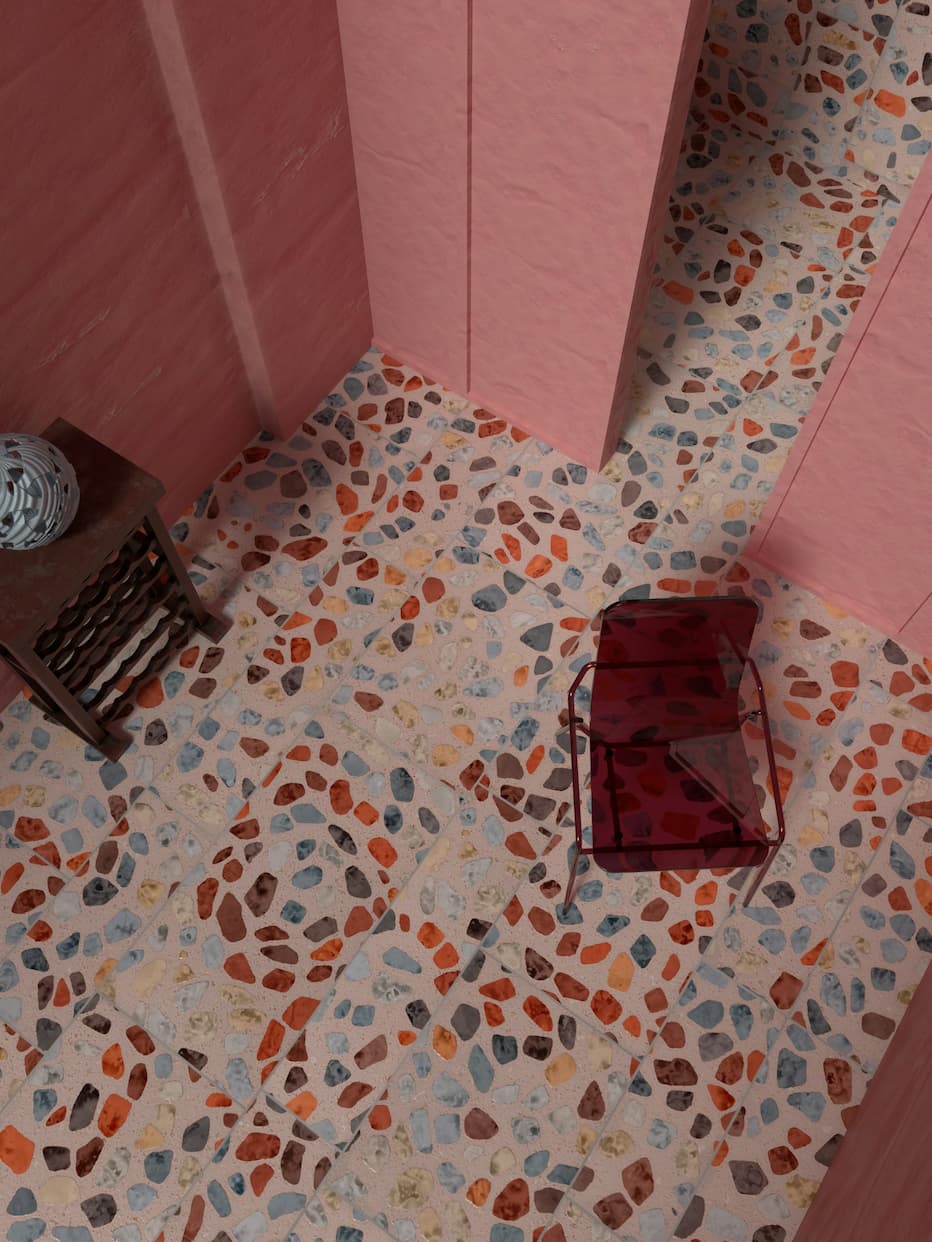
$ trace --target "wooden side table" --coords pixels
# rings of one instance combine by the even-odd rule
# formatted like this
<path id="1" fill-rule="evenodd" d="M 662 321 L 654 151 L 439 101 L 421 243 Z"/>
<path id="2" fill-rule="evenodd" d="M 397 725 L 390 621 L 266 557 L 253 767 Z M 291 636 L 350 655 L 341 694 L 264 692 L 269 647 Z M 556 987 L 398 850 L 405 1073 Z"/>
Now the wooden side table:
<path id="1" fill-rule="evenodd" d="M 0 653 L 29 686 L 48 717 L 70 729 L 110 758 L 118 758 L 132 741 L 111 731 L 110 725 L 124 712 L 136 689 L 197 628 L 216 642 L 230 626 L 208 612 L 199 598 L 155 506 L 165 490 L 159 480 L 60 418 L 42 433 L 73 464 L 80 489 L 80 506 L 73 524 L 60 538 L 43 548 L 25 551 L 0 550 Z"/>

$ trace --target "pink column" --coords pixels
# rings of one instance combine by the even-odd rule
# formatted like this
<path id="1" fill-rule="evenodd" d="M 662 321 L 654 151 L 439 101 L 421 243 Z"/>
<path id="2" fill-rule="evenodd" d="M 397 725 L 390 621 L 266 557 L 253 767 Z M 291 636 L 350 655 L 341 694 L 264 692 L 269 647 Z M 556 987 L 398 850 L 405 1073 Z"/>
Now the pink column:
<path id="1" fill-rule="evenodd" d="M 383 348 L 420 367 L 462 393 L 467 390 L 467 311 L 468 10 L 467 0 L 381 0 L 338 0 L 338 6 L 375 341 Z"/>
<path id="2" fill-rule="evenodd" d="M 929 484 L 932 467 L 932 429 L 928 408 L 932 374 L 929 328 L 932 321 L 932 161 L 927 161 L 874 275 L 749 548 L 750 555 L 787 577 L 803 584 L 921 651 L 932 653 L 932 574 L 929 567 Z"/>
<path id="3" fill-rule="evenodd" d="M 472 117 L 471 344 L 471 393 L 586 464 L 597 467 L 614 451 L 623 404 L 613 394 L 627 392 L 653 256 L 656 231 L 670 188 L 708 9 L 707 0 L 653 0 L 648 6 L 631 0 L 540 0 L 532 5 L 474 0 Z"/>

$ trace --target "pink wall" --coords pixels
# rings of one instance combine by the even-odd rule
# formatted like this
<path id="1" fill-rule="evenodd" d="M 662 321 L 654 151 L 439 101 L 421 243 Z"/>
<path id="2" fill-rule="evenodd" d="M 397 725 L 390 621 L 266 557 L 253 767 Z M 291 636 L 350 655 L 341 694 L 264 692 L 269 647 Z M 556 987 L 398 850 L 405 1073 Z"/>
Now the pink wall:
<path id="1" fill-rule="evenodd" d="M 262 420 L 269 429 L 287 436 L 372 343 L 372 328 L 335 0 L 173 0 L 227 216 L 271 390 L 271 410 Z M 149 10 L 170 10 L 155 17 L 154 30 L 171 21 L 171 0 L 146 0 Z M 190 105 L 176 95 L 178 112 Z"/>
<path id="2" fill-rule="evenodd" d="M 399 0 L 374 6 L 362 0 L 338 0 L 376 341 L 594 466 L 614 449 L 622 403 L 612 404 L 617 382 L 626 392 L 659 215 L 670 188 L 708 8 L 708 0 L 656 0 L 651 6 L 595 0 L 514 5 L 485 0 Z"/>
<path id="3" fill-rule="evenodd" d="M 255 412 L 160 75 L 141 9 L 122 0 L 70 5 L 51 0 L 32 0 L 6 10 L 0 52 L 0 163 L 5 171 L 0 204 L 0 370 L 5 428 L 38 432 L 57 415 L 67 418 L 159 475 L 168 489 L 164 512 L 173 518 L 256 430 Z"/>
<path id="4" fill-rule="evenodd" d="M 463 394 L 468 389 L 468 227 L 468 3 L 464 0 L 384 0 L 337 0 L 347 85 L 375 340 L 385 349 L 418 366 Z"/>
<path id="5" fill-rule="evenodd" d="M 752 557 L 831 600 L 923 652 L 932 653 L 932 574 L 929 567 L 929 463 L 932 459 L 932 432 L 927 399 L 932 387 L 932 352 L 929 339 L 932 320 L 932 161 L 927 161 L 906 203 L 905 208 L 784 471 L 768 503 L 749 550 Z"/>

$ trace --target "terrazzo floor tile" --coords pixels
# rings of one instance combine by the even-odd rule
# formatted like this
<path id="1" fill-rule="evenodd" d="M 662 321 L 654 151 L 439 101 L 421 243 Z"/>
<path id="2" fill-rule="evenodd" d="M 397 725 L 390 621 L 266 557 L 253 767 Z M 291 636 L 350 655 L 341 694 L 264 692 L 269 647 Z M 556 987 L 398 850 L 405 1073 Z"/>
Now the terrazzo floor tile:
<path id="1" fill-rule="evenodd" d="M 810 25 L 809 6 L 805 3 L 786 5 L 759 5 L 755 2 L 737 7 L 731 4 L 714 4 L 709 14 L 707 38 L 703 46 L 694 87 L 694 104 L 710 119 L 722 124 L 736 123 L 755 137 L 770 141 L 773 136 L 773 115 L 779 101 L 792 86 L 800 67 L 804 41 Z"/>
<path id="2" fill-rule="evenodd" d="M 5 1106 L 19 1089 L 42 1058 L 42 1053 L 8 1025 L 0 1023 L 0 1110 Z"/>
<path id="3" fill-rule="evenodd" d="M 926 866 L 928 825 L 901 810 L 894 831 L 886 837 L 843 918 L 820 955 L 806 993 L 799 1003 L 808 1029 L 835 1050 L 872 1074 L 877 1068 L 928 965 L 932 951 L 932 930 L 929 925 L 929 892 Z"/>
<path id="4" fill-rule="evenodd" d="M 490 952 L 507 966 L 553 996 L 576 1015 L 600 1028 L 636 1056 L 647 1050 L 652 1031 L 661 1024 L 735 897 L 731 870 L 650 873 L 611 875 L 581 857 L 573 903 L 568 908 L 564 903 L 571 862 L 572 826 L 566 825 L 553 849 L 535 864 L 528 877 L 503 912 Z"/>
<path id="5" fill-rule="evenodd" d="M 334 1193 L 326 1191 L 326 1186 L 321 1194 L 312 1200 L 305 1213 L 294 1223 L 284 1242 L 386 1242 L 387 1234 L 376 1224 L 369 1220 L 357 1209 Z"/>
<path id="6" fill-rule="evenodd" d="M 289 454 L 279 451 L 269 456 L 288 470 L 278 484 L 297 493 L 299 485 L 285 482 L 296 475 L 304 489 L 295 498 L 266 501 L 249 523 L 250 529 L 231 528 L 223 546 L 209 545 L 203 554 L 212 562 L 227 565 L 231 574 L 245 576 L 248 584 L 277 598 L 291 599 L 294 593 L 315 586 L 329 564 L 371 521 L 387 497 L 401 485 L 418 460 L 415 455 L 403 452 L 394 457 L 380 439 L 358 439 L 348 444 L 330 439 L 312 443 L 306 453 Z M 257 480 L 271 488 L 270 471 L 261 470 L 245 478 L 261 497 Z"/>
<path id="7" fill-rule="evenodd" d="M 175 1215 L 165 1237 L 192 1242 L 213 1242 L 226 1238 L 250 1239 L 254 1242 L 284 1242 L 295 1229 L 297 1238 L 302 1239 L 306 1208 L 317 1201 L 314 1192 L 330 1172 L 332 1151 L 295 1117 L 265 1097 L 248 1111 L 239 1121 L 188 1197 L 174 1206 Z"/>
<path id="8" fill-rule="evenodd" d="M 48 862 L 44 854 L 21 848 L 9 851 L 9 862 L 5 857 L 0 874 L 0 909 L 3 919 L 3 934 L 0 951 L 4 956 L 20 943 L 41 914 L 44 905 L 67 885 L 67 876 Z M 0 993 L 9 982 L 4 972 L 0 979 Z M 3 1017 L 2 1002 L 0 1004 L 0 1021 Z"/>
<path id="9" fill-rule="evenodd" d="M 736 397 L 717 385 L 711 366 L 687 367 L 668 359 L 662 362 L 646 351 L 639 350 L 636 359 L 630 397 L 621 433 L 628 437 L 643 434 L 645 420 L 673 422 L 680 426 L 691 427 L 704 435 L 732 417 L 734 408 L 744 399 L 744 392 Z"/>
<path id="10" fill-rule="evenodd" d="M 344 1145 L 364 1122 L 407 1049 L 425 1038 L 429 1023 L 462 972 L 468 972 L 482 942 L 534 860 L 533 833 L 503 823 L 497 815 L 466 805 L 438 840 L 341 977 L 327 1007 L 321 1009 L 266 1084 L 266 1090 L 329 1141 Z"/>
<path id="11" fill-rule="evenodd" d="M 167 765 L 156 770 L 153 783 L 164 801 L 189 815 L 206 833 L 217 831 L 236 814 L 271 768 L 291 737 L 308 721 L 313 701 L 302 693 L 307 649 L 287 627 L 291 617 L 267 605 L 268 611 L 262 607 L 255 613 L 241 614 L 241 621 L 255 634 L 252 656 L 231 688 L 213 699 L 207 711 Z M 324 680 L 319 665 L 311 680 Z"/>
<path id="12" fill-rule="evenodd" d="M 129 775 L 129 796 L 152 783 L 155 775 L 176 752 L 219 694 L 233 686 L 241 674 L 244 658 L 248 659 L 256 641 L 256 619 L 270 605 L 261 597 L 248 593 L 239 599 L 230 619 L 232 623 L 220 646 L 195 634 L 192 641 L 170 659 L 159 673 L 144 683 L 135 695 L 132 706 L 119 722 L 119 729 L 134 740 L 119 762 Z"/>
<path id="13" fill-rule="evenodd" d="M 247 1103 L 259 1085 L 256 1072 L 265 1078 L 330 992 L 335 978 L 354 952 L 354 942 L 376 924 L 417 864 L 419 853 L 457 807 L 454 794 L 436 780 L 393 762 L 382 747 L 361 745 L 339 720 L 311 721 L 232 825 L 211 843 L 197 887 L 173 895 L 147 934 L 122 958 L 108 981 L 117 1003 Z"/>
<path id="14" fill-rule="evenodd" d="M 883 637 L 875 629 L 763 567 L 747 561 L 740 589 L 758 602 L 762 614 L 751 650 L 762 678 L 774 735 L 796 753 L 795 771 L 805 770 L 820 755 L 832 728 L 862 688 L 876 660 Z"/>
<path id="15" fill-rule="evenodd" d="M 811 22 L 810 14 L 811 6 L 805 2 L 778 3 L 754 0 L 738 7 L 716 2 L 709 11 L 709 38 L 727 46 L 736 54 L 735 61 L 750 71 L 767 76 L 773 83 L 792 85 L 794 70 L 798 70 L 807 32 Z"/>
<path id="16" fill-rule="evenodd" d="M 687 147 L 701 145 L 719 153 L 719 158 L 710 161 L 714 185 L 695 184 L 688 178 L 678 189 L 678 195 L 695 194 L 689 205 L 697 217 L 692 237 L 710 217 L 725 217 L 738 226 L 751 227 L 771 241 L 781 241 L 801 249 L 822 268 L 835 272 L 846 261 L 866 270 L 876 261 L 878 244 L 872 237 L 876 220 L 883 210 L 876 177 L 862 169 L 858 180 L 851 164 L 840 163 L 826 167 L 807 161 L 780 144 L 772 146 L 745 138 L 738 129 L 721 127 L 709 131 L 697 130 Z M 676 234 L 689 245 L 690 231 L 679 227 Z M 698 164 L 703 156 L 687 150 L 686 159 Z M 885 221 L 878 225 L 881 231 L 887 228 Z"/>
<path id="17" fill-rule="evenodd" d="M 579 1204 L 571 1195 L 566 1195 L 551 1224 L 545 1228 L 538 1242 L 615 1242 L 619 1235 L 604 1225 Z"/>
<path id="18" fill-rule="evenodd" d="M 372 346 L 310 418 L 318 426 L 331 428 L 347 442 L 374 434 L 399 447 L 407 447 L 419 457 L 423 454 L 440 429 L 446 426 L 446 414 L 452 408 L 461 409 L 462 400 L 412 367 Z"/>
<path id="19" fill-rule="evenodd" d="M 635 558 L 630 558 L 619 598 L 625 599 L 645 598 L 651 595 L 713 595 L 724 589 L 723 582 L 757 523 L 773 487 L 783 453 L 782 443 L 794 430 L 765 398 L 758 400 L 755 393 L 753 410 L 760 422 L 744 417 L 722 433 L 714 450 L 696 478 L 687 485 L 660 517 Z"/>
<path id="20" fill-rule="evenodd" d="M 691 110 L 699 119 L 718 125 L 738 125 L 751 137 L 768 143 L 773 140 L 778 120 L 777 108 L 783 93 L 782 86 L 773 86 L 758 74 L 729 61 L 729 48 L 710 39 L 703 46 L 697 66 Z"/>
<path id="21" fill-rule="evenodd" d="M 598 629 L 595 621 L 583 634 L 571 657 L 556 669 L 503 746 L 472 788 L 472 796 L 484 804 L 489 799 L 506 822 L 527 820 L 536 825 L 538 832 L 551 836 L 567 823 L 572 807 L 571 739 L 568 724 L 567 696 L 575 676 L 587 662 L 595 658 Z M 586 687 L 584 682 L 577 699 L 581 705 L 585 703 Z"/>
<path id="22" fill-rule="evenodd" d="M 302 701 L 326 695 L 340 676 L 352 650 L 385 624 L 409 592 L 404 587 L 416 577 L 356 546 L 349 546 L 319 575 L 315 585 L 280 590 L 275 599 L 257 594 L 240 583 L 231 596 L 222 594 L 224 611 L 233 615 L 238 641 L 257 668 L 245 671 L 254 686 L 264 680 L 263 693 L 274 698 L 301 694 Z"/>
<path id="23" fill-rule="evenodd" d="M 853 794 L 838 777 L 837 766 L 840 761 L 830 750 L 813 768 L 787 806 L 788 823 L 794 826 L 785 845 L 781 848 L 752 906 L 734 910 L 709 950 L 708 959 L 719 967 L 733 969 L 738 980 L 762 994 L 771 996 L 780 1008 L 791 1009 L 856 893 L 881 844 L 883 834 L 904 799 L 902 788 L 884 800 Z M 864 764 L 870 760 L 863 747 L 855 752 Z M 852 767 L 869 774 L 868 770 L 852 762 Z"/>
<path id="24" fill-rule="evenodd" d="M 360 648 L 388 622 L 407 598 L 416 578 L 360 548 L 352 547 L 343 552 L 324 574 L 317 586 L 287 601 L 287 608 L 273 619 L 280 634 L 273 635 L 262 651 L 262 660 L 285 671 L 278 679 L 285 694 L 301 693 L 302 703 L 317 696 L 326 696 L 342 678 L 353 651 Z"/>
<path id="25" fill-rule="evenodd" d="M 332 523 L 366 511 L 358 503 L 361 495 L 375 496 L 389 480 L 399 482 L 449 422 L 443 407 L 450 394 L 409 368 L 374 349 L 369 351 L 287 441 L 277 441 L 269 432 L 260 432 L 172 528 L 174 537 L 186 550 L 233 554 L 226 557 L 249 574 L 269 564 L 268 549 L 255 545 L 255 537 L 285 531 L 291 522 L 298 524 L 311 515 L 300 511 L 313 497 L 315 512 L 320 514 L 319 533 L 325 533 Z M 326 496 L 328 485 L 335 495 Z"/>
<path id="26" fill-rule="evenodd" d="M 782 349 L 765 361 L 766 368 L 757 393 L 763 391 L 774 398 L 787 412 L 787 416 L 801 422 L 808 413 L 836 355 L 846 330 L 866 288 L 865 277 L 846 270 L 833 285 L 828 294 L 803 328 L 793 334 Z"/>
<path id="27" fill-rule="evenodd" d="M 87 851 L 123 816 L 133 791 L 125 764 L 107 760 L 76 737 L 45 722 L 38 708 L 26 698 L 18 698 L 3 712 L 4 785 L 0 792 L 0 822 L 5 850 L 41 858 L 48 866 L 61 867 Z"/>
<path id="28" fill-rule="evenodd" d="M 555 455 L 540 460 L 536 454 L 518 467 L 519 473 L 496 485 L 473 513 L 465 536 L 471 546 L 478 546 L 501 563 L 542 586 L 549 594 L 575 605 L 589 614 L 604 603 L 605 591 L 601 584 L 606 547 L 599 532 L 600 524 L 618 513 L 620 486 L 613 479 Z"/>
<path id="29" fill-rule="evenodd" d="M 711 367 L 717 384 L 723 379 L 747 392 L 753 391 L 764 374 L 766 358 L 779 350 L 805 321 L 825 293 L 830 272 L 812 261 L 797 244 L 771 241 L 752 226 L 739 227 L 723 216 L 707 218 L 679 254 L 665 253 L 661 259 L 662 272 L 651 294 L 639 345 L 663 362 L 673 360 L 688 367 Z"/>
<path id="30" fill-rule="evenodd" d="M 840 723 L 835 736 L 836 744 L 827 756 L 836 758 L 829 775 L 830 785 L 844 810 L 868 817 L 873 832 L 880 835 L 890 827 L 904 796 L 932 748 L 932 720 L 927 713 L 918 712 L 905 701 L 893 696 L 872 675 Z"/>
<path id="31" fill-rule="evenodd" d="M 553 452 L 528 454 L 513 473 L 490 491 L 461 534 L 465 544 L 476 547 L 574 609 L 590 617 L 611 599 L 627 544 L 639 545 L 652 528 L 652 523 L 686 481 L 695 475 L 718 431 L 705 423 L 691 431 L 687 420 L 654 420 L 647 432 L 643 453 L 625 440 L 598 474 Z"/>
<path id="32" fill-rule="evenodd" d="M 730 209 L 738 220 L 760 219 L 760 227 L 788 243 L 800 246 L 825 269 L 838 271 L 846 261 L 865 270 L 876 261 L 876 244 L 871 234 L 882 205 L 877 195 L 864 190 L 849 179 L 845 165 L 829 168 L 797 159 L 778 147 L 775 151 L 762 154 L 750 171 L 750 177 L 755 183 L 746 203 L 741 199 L 734 201 Z"/>
<path id="33" fill-rule="evenodd" d="M 854 1123 L 869 1082 L 868 1076 L 856 1065 L 810 1037 L 802 1028 L 792 1022 L 758 1073 L 727 1139 L 728 1158 L 712 1169 L 689 1208 L 691 1232 L 680 1235 L 715 1242 L 786 1242 L 793 1237 L 844 1137 Z"/>
<path id="34" fill-rule="evenodd" d="M 499 565 L 493 558 L 466 547 L 454 547 L 422 578 L 402 608 L 351 669 L 346 683 L 334 697 L 334 702 L 358 724 L 429 769 L 439 771 L 468 788 L 474 784 L 535 695 L 543 680 L 576 644 L 589 619 L 553 599 L 537 585 Z"/>
<path id="35" fill-rule="evenodd" d="M 153 790 L 145 792 L 94 851 L 84 858 L 74 877 L 50 891 L 44 903 L 37 902 L 30 911 L 28 928 L 0 966 L 0 1015 L 42 1050 L 50 1049 L 81 1005 L 97 991 L 109 992 L 107 976 L 121 956 L 176 887 L 196 883 L 205 849 L 190 824 L 161 804 Z"/>
<path id="36" fill-rule="evenodd" d="M 412 547 L 439 552 L 444 539 L 466 522 L 499 480 L 517 471 L 517 462 L 528 447 L 529 438 L 501 420 L 477 420 L 476 415 L 484 411 L 473 411 L 452 419 L 450 427 L 441 433 L 430 452 L 413 468 L 397 491 L 389 497 L 373 521 L 358 537 L 357 544 L 376 553 L 388 562 L 404 565 Z M 425 566 L 428 562 L 422 551 L 420 563 Z"/>
<path id="37" fill-rule="evenodd" d="M 603 572 L 603 581 L 608 588 L 616 587 L 639 560 L 640 549 L 650 540 L 660 518 L 679 493 L 696 478 L 711 455 L 711 449 L 724 423 L 701 433 L 688 429 L 668 439 L 661 440 L 649 437 L 642 450 L 626 439 L 621 441 L 615 454 L 604 470 L 614 472 L 622 483 L 619 512 L 603 524 L 601 533 L 608 552 L 607 563 Z"/>
<path id="38" fill-rule="evenodd" d="M 119 723 L 119 729 L 135 739 L 119 761 L 107 760 L 73 735 L 48 724 L 35 704 L 20 697 L 3 712 L 2 742 L 9 756 L 10 781 L 0 791 L 0 822 L 7 848 L 24 847 L 62 869 L 74 871 L 100 842 L 183 743 L 217 693 L 231 685 L 241 673 L 243 657 L 251 645 L 252 614 L 243 613 L 221 647 L 197 634 L 139 689 L 131 710 Z"/>
<path id="39" fill-rule="evenodd" d="M 575 1198 L 607 1227 L 640 1237 L 668 1237 L 682 1222 L 684 1208 L 709 1167 L 720 1166 L 729 1155 L 729 1132 L 740 1132 L 743 1120 L 742 1102 L 786 1023 L 774 1006 L 744 989 L 726 975 L 703 966 L 692 976 L 637 1072 L 617 1112 L 610 1117 L 581 1174 L 572 1185 Z"/>
<path id="40" fill-rule="evenodd" d="M 866 30 L 872 30 L 883 38 L 887 38 L 891 32 L 896 18 L 900 0 L 824 0 L 822 7 L 839 20 Z"/>
<path id="41" fill-rule="evenodd" d="M 3 1202 L 10 1238 L 39 1237 L 49 1225 L 59 1236 L 128 1238 L 157 1235 L 163 1215 L 187 1191 L 225 1139 L 238 1114 L 229 1099 L 176 1055 L 155 1043 L 148 1033 L 101 1003 L 91 1003 L 64 1034 L 60 1044 L 41 1061 L 0 1118 L 0 1161 L 5 1167 Z"/>
<path id="42" fill-rule="evenodd" d="M 932 97 L 932 66 L 928 60 L 932 28 L 928 17 L 921 19 L 909 13 L 908 8 L 900 10 L 894 29 L 885 46 L 862 107 L 849 131 L 845 158 L 888 178 L 907 191 L 915 181 L 926 155 L 932 147 L 932 113 L 929 108 Z"/>
<path id="43" fill-rule="evenodd" d="M 848 145 L 848 135 L 854 127 L 884 52 L 885 40 L 874 31 L 853 26 L 826 12 L 817 10 L 806 42 L 799 80 L 795 88 L 780 104 L 777 137 L 808 160 L 824 165 L 842 163 Z"/>
<path id="44" fill-rule="evenodd" d="M 877 694 L 888 696 L 886 700 L 891 711 L 897 701 L 903 709 L 918 713 L 917 719 L 930 723 L 929 716 L 932 711 L 932 658 L 919 656 L 906 650 L 893 639 L 888 639 L 883 642 L 878 660 L 871 670 L 871 681 L 877 688 Z"/>
<path id="45" fill-rule="evenodd" d="M 715 212 L 723 212 L 731 218 L 730 203 L 740 201 L 751 167 L 767 145 L 759 139 L 750 137 L 736 125 L 711 123 L 691 116 L 688 120 L 674 178 L 671 211 L 675 224 L 696 225 L 702 217 Z"/>
<path id="46" fill-rule="evenodd" d="M 350 1177 L 342 1183 L 339 1162 L 333 1187 L 341 1194 L 351 1185 L 361 1208 L 372 1217 L 383 1211 L 389 1234 L 396 1239 L 438 1236 L 488 1237 L 498 1221 L 511 1226 L 507 1238 L 530 1242 L 532 1229 L 554 1211 L 627 1084 L 627 1070 L 613 1043 L 538 993 L 502 972 L 493 961 L 481 959 L 475 977 L 459 979 L 444 1013 L 432 1023 L 423 1046 L 413 1052 L 390 1083 L 385 1100 L 371 1114 L 351 1154 L 343 1157 Z"/>

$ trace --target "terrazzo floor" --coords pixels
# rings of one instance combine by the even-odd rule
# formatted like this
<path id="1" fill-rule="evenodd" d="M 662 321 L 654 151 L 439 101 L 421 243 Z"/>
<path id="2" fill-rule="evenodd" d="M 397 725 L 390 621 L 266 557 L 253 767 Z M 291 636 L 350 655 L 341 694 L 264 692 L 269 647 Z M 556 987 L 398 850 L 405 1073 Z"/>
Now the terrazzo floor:
<path id="1" fill-rule="evenodd" d="M 141 693 L 123 724 L 134 742 L 120 762 L 104 761 L 20 698 L 3 713 L 1 734 L 0 1193 L 8 1242 L 156 1242 L 582 1241 L 791 1242 L 923 973 L 932 943 L 932 662 L 748 561 L 741 552 L 839 343 L 919 165 L 912 136 L 893 136 L 893 181 L 844 153 L 874 123 L 861 99 L 832 133 L 845 148 L 831 169 L 810 163 L 786 122 L 736 128 L 702 69 L 645 327 L 624 440 L 602 472 L 589 471 L 376 349 L 369 352 L 286 444 L 258 435 L 173 530 L 203 596 L 234 623 L 221 646 L 196 637 Z M 763 606 L 753 651 L 766 680 L 789 838 L 751 908 L 735 905 L 746 875 L 719 871 L 612 876 L 584 867 L 573 905 L 562 905 L 571 836 L 565 696 L 576 670 L 595 652 L 598 610 L 616 598 L 745 591 Z M 759 82 L 840 38 L 800 5 L 755 72 L 736 35 L 729 68 Z M 923 19 L 914 0 L 902 27 L 860 32 L 880 74 L 891 41 Z M 712 25 L 706 60 L 728 61 L 721 19 Z"/>

